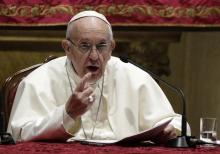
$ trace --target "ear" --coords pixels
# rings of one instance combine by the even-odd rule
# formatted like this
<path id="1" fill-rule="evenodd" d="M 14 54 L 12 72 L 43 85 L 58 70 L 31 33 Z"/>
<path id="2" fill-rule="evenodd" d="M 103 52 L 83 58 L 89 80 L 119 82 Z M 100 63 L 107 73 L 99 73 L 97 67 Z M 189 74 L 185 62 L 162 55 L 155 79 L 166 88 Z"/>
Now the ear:
<path id="1" fill-rule="evenodd" d="M 70 54 L 70 46 L 68 40 L 64 39 L 63 41 L 62 39 L 61 45 L 62 43 L 62 48 L 63 48 L 67 56 Z"/>
<path id="2" fill-rule="evenodd" d="M 112 40 L 111 43 L 111 48 L 109 52 L 109 56 L 108 58 L 109 60 L 112 54 L 113 49 L 114 50 L 116 45 L 115 40 Z"/>
<path id="3" fill-rule="evenodd" d="M 111 50 L 113 51 L 115 49 L 116 45 L 116 43 L 114 39 L 111 41 Z"/>

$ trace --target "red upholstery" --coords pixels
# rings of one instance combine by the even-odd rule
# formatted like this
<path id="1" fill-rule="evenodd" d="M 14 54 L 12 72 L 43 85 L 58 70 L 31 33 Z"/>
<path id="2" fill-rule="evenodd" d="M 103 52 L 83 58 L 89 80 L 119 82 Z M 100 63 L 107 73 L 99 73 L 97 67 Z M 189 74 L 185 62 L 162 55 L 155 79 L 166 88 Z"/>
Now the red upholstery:
<path id="1" fill-rule="evenodd" d="M 136 145 L 138 146 L 119 146 L 115 145 L 101 146 L 83 145 L 79 143 L 60 143 L 52 142 L 54 143 L 44 142 L 24 142 L 20 143 L 20 142 L 15 145 L 0 145 L 0 153 L 3 154 L 219 154 L 220 152 L 220 148 L 219 146 L 215 147 L 201 147 L 197 146 L 196 148 L 171 148 L 160 146 Z"/>

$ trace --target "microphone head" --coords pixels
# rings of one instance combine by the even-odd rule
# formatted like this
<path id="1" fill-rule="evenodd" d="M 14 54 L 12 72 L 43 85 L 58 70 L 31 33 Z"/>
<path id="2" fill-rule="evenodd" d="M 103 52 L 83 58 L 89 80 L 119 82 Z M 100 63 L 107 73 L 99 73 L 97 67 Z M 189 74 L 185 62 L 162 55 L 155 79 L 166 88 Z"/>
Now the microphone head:
<path id="1" fill-rule="evenodd" d="M 130 62 L 129 61 L 128 57 L 126 56 L 120 56 L 120 58 L 119 56 L 120 60 L 126 63 Z"/>

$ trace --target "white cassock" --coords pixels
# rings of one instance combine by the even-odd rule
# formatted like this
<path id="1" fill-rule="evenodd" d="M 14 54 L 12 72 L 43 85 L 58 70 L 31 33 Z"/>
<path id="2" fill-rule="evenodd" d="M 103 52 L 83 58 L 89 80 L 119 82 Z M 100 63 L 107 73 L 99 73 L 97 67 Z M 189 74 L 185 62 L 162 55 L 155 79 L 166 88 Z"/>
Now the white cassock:
<path id="1" fill-rule="evenodd" d="M 75 73 L 69 60 L 64 56 L 51 61 L 43 65 L 28 75 L 20 84 L 17 91 L 8 126 L 8 132 L 12 134 L 15 139 L 20 141 L 41 140 L 65 140 L 73 136 L 76 138 L 84 139 L 86 135 L 88 139 L 102 139 L 121 139 L 152 127 L 170 118 L 174 119 L 170 122 L 176 129 L 181 130 L 181 116 L 175 113 L 172 107 L 164 94 L 160 88 L 150 75 L 131 64 L 121 62 L 118 58 L 113 57 L 108 61 L 104 75 L 97 83 L 93 85 L 96 97 L 95 101 L 91 108 L 81 118 L 74 120 L 65 112 L 65 105 L 72 93 L 71 88 L 74 90 L 80 79 Z M 100 107 L 98 110 L 99 100 L 100 102 Z M 96 122 L 96 115 L 98 111 L 97 120 Z M 69 81 L 67 73 L 69 73 Z"/>

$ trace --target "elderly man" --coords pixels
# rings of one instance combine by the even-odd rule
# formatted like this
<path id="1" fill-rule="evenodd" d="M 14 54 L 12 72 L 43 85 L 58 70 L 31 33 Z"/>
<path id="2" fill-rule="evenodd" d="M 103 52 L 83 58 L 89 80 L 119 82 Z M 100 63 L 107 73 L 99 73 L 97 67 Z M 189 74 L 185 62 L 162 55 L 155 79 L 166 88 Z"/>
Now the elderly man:
<path id="1" fill-rule="evenodd" d="M 111 140 L 117 140 L 135 134 L 159 124 L 168 119 L 173 119 L 154 141 L 158 142 L 166 141 L 171 138 L 175 138 L 180 127 L 180 116 L 175 113 L 166 97 L 155 81 L 145 72 L 131 64 L 126 64 L 122 62 L 117 58 L 111 56 L 112 52 L 115 47 L 111 25 L 103 15 L 93 11 L 83 11 L 76 15 L 69 21 L 66 34 L 66 39 L 61 42 L 67 56 L 61 57 L 51 61 L 37 69 L 27 76 L 20 84 L 17 91 L 8 126 L 8 130 L 16 140 L 24 141 L 37 140 L 56 140 L 65 141 L 71 137 L 78 139 Z"/>

